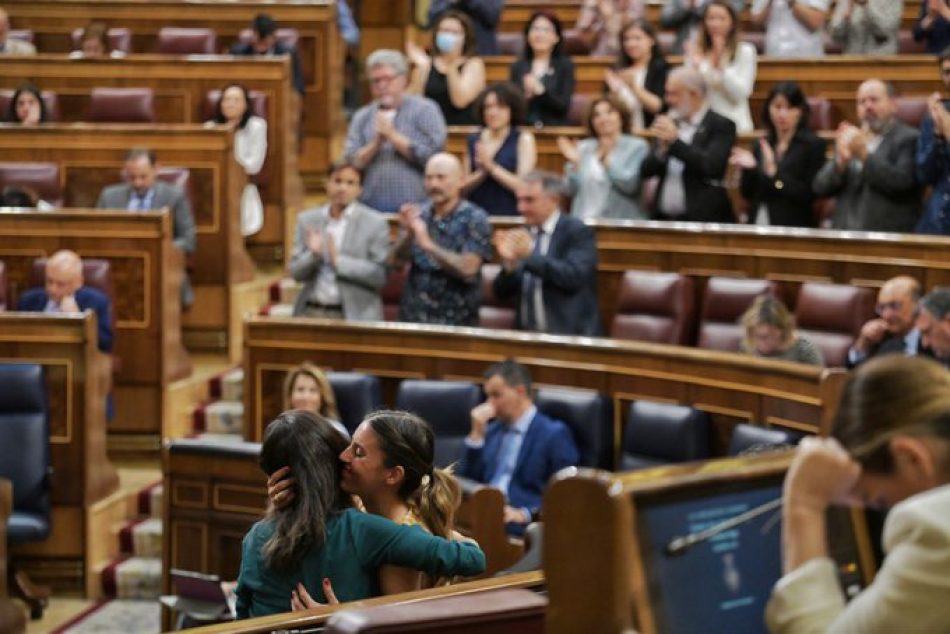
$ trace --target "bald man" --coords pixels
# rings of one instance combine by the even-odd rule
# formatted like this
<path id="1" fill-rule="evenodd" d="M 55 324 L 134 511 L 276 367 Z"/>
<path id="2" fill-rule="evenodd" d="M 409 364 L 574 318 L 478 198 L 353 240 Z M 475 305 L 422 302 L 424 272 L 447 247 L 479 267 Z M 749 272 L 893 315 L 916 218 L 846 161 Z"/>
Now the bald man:
<path id="1" fill-rule="evenodd" d="M 9 37 L 10 26 L 8 14 L 4 9 L 0 8 L 0 55 L 34 55 L 36 52 L 34 45 L 25 41 Z"/>
<path id="2" fill-rule="evenodd" d="M 880 289 L 875 309 L 878 317 L 865 323 L 856 341 L 848 353 L 848 366 L 853 367 L 876 355 L 889 354 L 904 354 L 908 355 L 929 354 L 924 345 L 919 331 L 915 326 L 921 294 L 921 286 L 917 280 L 908 276 L 898 276 L 887 281 Z"/>
<path id="3" fill-rule="evenodd" d="M 461 197 L 463 175 L 462 166 L 455 156 L 444 152 L 433 155 L 425 165 L 424 188 L 429 200 L 419 205 L 407 203 L 399 208 L 400 233 L 392 254 L 393 265 L 410 262 L 409 276 L 401 300 L 399 317 L 401 321 L 468 326 L 477 325 L 480 300 L 480 271 L 482 263 L 491 257 L 490 230 L 487 212 Z"/>
<path id="4" fill-rule="evenodd" d="M 47 260 L 45 287 L 27 290 L 19 298 L 17 309 L 21 311 L 40 312 L 52 314 L 63 313 L 76 313 L 91 309 L 96 313 L 98 328 L 98 346 L 100 350 L 107 353 L 111 352 L 113 335 L 110 314 L 109 298 L 103 293 L 95 288 L 84 286 L 82 261 L 76 253 L 68 250 L 62 250 L 55 253 Z"/>
<path id="5" fill-rule="evenodd" d="M 895 118 L 896 108 L 894 86 L 877 79 L 868 79 L 859 86 L 856 96 L 856 105 L 860 127 L 844 121 L 837 128 L 834 157 L 828 160 L 816 176 L 813 185 L 814 192 L 821 197 L 836 196 L 832 224 L 834 229 L 912 233 L 922 210 L 921 192 L 916 175 L 916 151 L 918 131 Z"/>

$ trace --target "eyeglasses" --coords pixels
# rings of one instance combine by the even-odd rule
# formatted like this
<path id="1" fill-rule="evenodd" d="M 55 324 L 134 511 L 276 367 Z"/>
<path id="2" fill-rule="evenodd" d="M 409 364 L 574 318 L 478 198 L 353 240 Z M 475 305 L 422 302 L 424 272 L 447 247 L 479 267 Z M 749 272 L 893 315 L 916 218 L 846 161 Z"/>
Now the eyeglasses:
<path id="1" fill-rule="evenodd" d="M 399 75 L 387 75 L 385 76 L 379 76 L 374 78 L 370 78 L 369 82 L 373 85 L 378 85 L 387 84 L 391 82 L 396 79 Z"/>
<path id="2" fill-rule="evenodd" d="M 876 314 L 881 315 L 885 310 L 898 311 L 902 309 L 904 302 L 900 301 L 891 301 L 889 302 L 882 302 L 875 305 L 875 310 Z"/>

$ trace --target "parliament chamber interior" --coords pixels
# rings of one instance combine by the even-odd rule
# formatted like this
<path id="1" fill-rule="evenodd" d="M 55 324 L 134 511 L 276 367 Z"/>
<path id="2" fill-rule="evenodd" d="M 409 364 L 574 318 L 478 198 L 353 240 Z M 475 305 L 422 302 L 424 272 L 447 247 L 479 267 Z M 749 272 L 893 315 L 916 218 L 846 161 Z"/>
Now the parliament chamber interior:
<path id="1" fill-rule="evenodd" d="M 935 42 L 950 42 L 949 0 L 0 0 L 0 634 L 24 632 L 443 632 L 656 633 L 801 631 L 779 611 L 807 612 L 815 595 L 789 607 L 777 589 L 812 562 L 790 569 L 788 483 L 807 449 L 831 443 L 856 466 L 872 437 L 845 440 L 841 412 L 870 356 L 928 356 L 950 364 L 950 164 L 942 129 L 950 123 L 950 62 Z M 844 619 L 880 577 L 889 516 L 867 503 L 821 508 L 820 545 Z M 293 423 L 301 381 L 318 393 L 307 421 L 319 421 L 321 450 L 331 450 L 332 492 L 310 491 L 320 480 L 292 473 L 290 503 L 272 491 L 278 422 Z M 287 532 L 309 505 L 322 507 L 284 577 L 263 563 L 281 546 L 275 537 L 253 553 L 261 525 Z M 377 426 L 405 411 L 425 429 L 422 467 L 409 465 Z M 457 504 L 437 532 L 428 521 L 430 494 L 443 477 L 452 480 Z M 358 488 L 378 474 L 387 496 L 398 490 L 405 517 L 395 522 Z M 412 585 L 387 585 L 424 537 L 430 566 L 413 565 Z M 477 559 L 474 575 L 449 564 L 465 555 Z M 308 454 L 303 435 L 277 455 Z M 352 569 L 331 579 L 338 603 L 317 575 Z M 375 448 L 377 473 L 358 461 Z M 540 439 L 540 419 L 561 439 Z M 721 37 L 710 14 L 730 23 Z M 633 57 L 652 54 L 649 70 Z"/>

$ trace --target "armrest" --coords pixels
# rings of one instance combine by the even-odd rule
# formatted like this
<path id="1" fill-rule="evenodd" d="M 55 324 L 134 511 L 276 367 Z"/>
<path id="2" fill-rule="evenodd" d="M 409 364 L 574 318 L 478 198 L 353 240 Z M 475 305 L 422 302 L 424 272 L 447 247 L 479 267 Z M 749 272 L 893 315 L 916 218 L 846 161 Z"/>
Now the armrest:
<path id="1" fill-rule="evenodd" d="M 6 528 L 9 517 L 12 513 L 13 494 L 12 483 L 8 480 L 0 478 L 0 536 L 4 537 L 1 541 L 5 544 Z"/>

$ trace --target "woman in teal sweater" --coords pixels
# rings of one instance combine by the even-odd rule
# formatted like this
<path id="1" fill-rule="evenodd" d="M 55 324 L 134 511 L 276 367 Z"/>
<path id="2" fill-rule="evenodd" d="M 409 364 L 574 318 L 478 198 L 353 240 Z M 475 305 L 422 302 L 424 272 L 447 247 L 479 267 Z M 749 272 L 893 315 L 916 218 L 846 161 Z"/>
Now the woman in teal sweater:
<path id="1" fill-rule="evenodd" d="M 290 466 L 295 476 L 297 495 L 293 503 L 282 509 L 270 508 L 268 517 L 254 525 L 244 539 L 241 567 L 236 591 L 238 618 L 245 618 L 290 611 L 290 598 L 298 583 L 302 583 L 315 600 L 325 602 L 323 580 L 330 579 L 336 597 L 343 602 L 380 595 L 377 569 L 385 563 L 414 568 L 434 576 L 471 576 L 484 572 L 485 556 L 475 544 L 449 541 L 430 535 L 417 526 L 405 526 L 352 508 L 350 496 L 342 491 L 339 484 L 340 464 L 337 458 L 348 444 L 326 421 L 311 413 L 297 410 L 285 412 L 267 427 L 260 460 L 262 469 L 269 475 L 282 466 Z"/>

